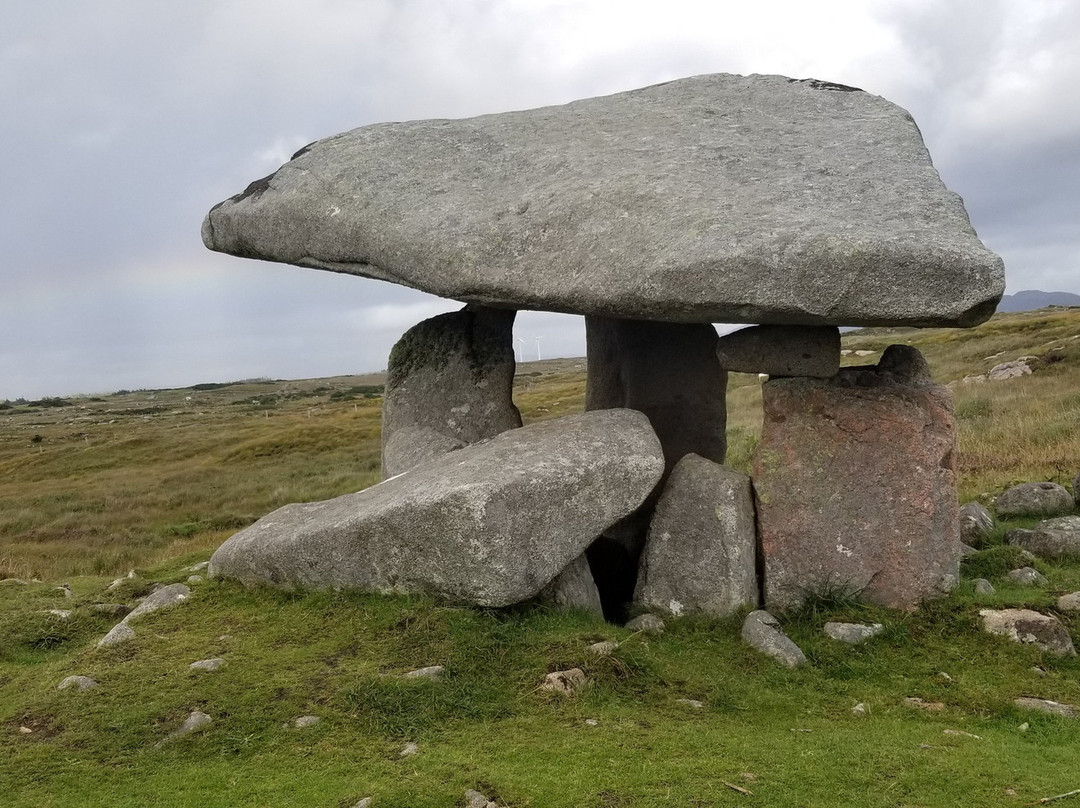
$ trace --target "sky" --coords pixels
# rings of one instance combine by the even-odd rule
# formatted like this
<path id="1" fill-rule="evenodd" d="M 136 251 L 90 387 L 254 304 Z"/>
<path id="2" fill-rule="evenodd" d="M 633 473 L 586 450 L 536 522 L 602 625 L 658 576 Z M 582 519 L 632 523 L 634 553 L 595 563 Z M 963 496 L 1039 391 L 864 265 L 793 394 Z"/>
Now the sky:
<path id="1" fill-rule="evenodd" d="M 718 0 L 198 0 L 43 0 L 5 3 L 0 47 L 0 399 L 96 393 L 254 378 L 306 378 L 383 370 L 392 345 L 410 325 L 461 305 L 375 280 L 230 257 L 205 250 L 199 227 L 208 208 L 277 168 L 294 150 L 313 140 L 374 122 L 460 117 L 561 103 L 704 73 L 771 73 L 851 84 L 895 102 L 913 113 L 945 184 L 962 195 L 979 237 L 1005 260 L 1009 293 L 1029 289 L 1080 293 L 1080 4 L 1072 0 L 762 0 L 753 3 Z M 514 330 L 524 358 L 584 355 L 582 318 L 522 312 Z"/>

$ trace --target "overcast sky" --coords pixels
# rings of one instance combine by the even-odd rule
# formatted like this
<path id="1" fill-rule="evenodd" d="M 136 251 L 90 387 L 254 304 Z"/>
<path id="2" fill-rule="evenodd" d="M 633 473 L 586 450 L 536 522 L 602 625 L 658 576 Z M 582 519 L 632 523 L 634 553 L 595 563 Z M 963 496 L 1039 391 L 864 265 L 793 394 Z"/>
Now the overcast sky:
<path id="1" fill-rule="evenodd" d="M 1031 288 L 1080 292 L 1080 4 L 1074 0 L 758 0 L 754 3 L 717 0 L 212 0 L 60 0 L 19 2 L 4 7 L 0 52 L 0 398 L 103 392 L 258 377 L 300 378 L 384 369 L 391 345 L 409 325 L 460 305 L 377 281 L 214 254 L 202 247 L 199 227 L 208 208 L 277 168 L 299 145 L 375 121 L 466 116 L 566 102 L 701 73 L 771 73 L 841 82 L 884 96 L 913 112 L 945 183 L 962 195 L 981 239 L 1006 260 L 1009 293 Z M 516 331 L 533 359 L 538 335 L 543 356 L 584 354 L 584 327 L 580 318 L 522 313 Z"/>

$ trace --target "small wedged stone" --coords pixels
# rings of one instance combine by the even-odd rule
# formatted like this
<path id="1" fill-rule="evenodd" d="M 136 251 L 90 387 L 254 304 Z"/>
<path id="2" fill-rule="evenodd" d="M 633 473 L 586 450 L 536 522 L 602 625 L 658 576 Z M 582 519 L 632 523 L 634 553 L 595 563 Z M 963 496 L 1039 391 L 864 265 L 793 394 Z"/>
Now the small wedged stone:
<path id="1" fill-rule="evenodd" d="M 188 666 L 190 670 L 205 672 L 215 672 L 225 665 L 226 661 L 222 658 L 211 658 L 207 659 L 201 660 L 192 663 Z"/>
<path id="2" fill-rule="evenodd" d="M 1071 718 L 1080 716 L 1080 708 L 1071 705 L 1050 700 L 1028 697 L 1014 698 L 1014 703 L 1022 709 L 1032 710 L 1062 717 Z"/>
<path id="3" fill-rule="evenodd" d="M 877 623 L 868 625 L 864 624 L 837 622 L 827 622 L 824 626 L 824 633 L 831 638 L 849 644 L 859 644 L 876 636 L 884 630 L 884 625 Z"/>
<path id="4" fill-rule="evenodd" d="M 997 497 L 994 502 L 994 510 L 999 517 L 1030 516 L 1056 517 L 1070 512 L 1075 507 L 1075 500 L 1068 490 L 1058 484 L 1050 482 L 1030 482 L 1011 487 Z"/>
<path id="5" fill-rule="evenodd" d="M 960 526 L 960 538 L 962 542 L 975 548 L 979 548 L 992 531 L 994 527 L 994 518 L 982 504 L 973 501 L 962 505 L 959 512 Z"/>
<path id="6" fill-rule="evenodd" d="M 552 692 L 562 695 L 571 696 L 584 687 L 587 681 L 585 674 L 580 668 L 572 668 L 562 671 L 555 671 L 546 675 L 539 689 L 545 691 Z"/>
<path id="7" fill-rule="evenodd" d="M 1007 573 L 1006 578 L 1010 581 L 1017 584 L 1025 586 L 1043 586 L 1048 584 L 1048 579 L 1034 568 L 1028 567 L 1022 567 L 1022 568 L 1011 570 Z"/>
<path id="8" fill-rule="evenodd" d="M 719 337 L 716 351 L 720 365 L 729 372 L 762 373 L 772 376 L 799 376 L 827 378 L 835 375 L 840 369 L 840 330 L 833 326 L 804 326 L 758 325 L 741 329 Z"/>
<path id="9" fill-rule="evenodd" d="M 1061 656 L 1074 656 L 1076 653 L 1068 631 L 1057 618 L 1026 609 L 1011 609 L 997 610 L 983 609 L 979 613 L 983 620 L 984 630 L 989 633 L 1006 637 L 1018 643 L 1033 645 L 1041 650 Z"/>
<path id="10" fill-rule="evenodd" d="M 1080 556 L 1080 516 L 1067 516 L 1043 520 L 1030 530 L 1018 529 L 1009 531 L 1005 536 L 1008 543 L 1022 548 L 1043 559 L 1054 560 Z"/>
<path id="11" fill-rule="evenodd" d="M 97 648 L 102 648 L 111 647 L 129 641 L 135 637 L 135 631 L 123 621 L 112 628 L 97 644 Z"/>
<path id="12" fill-rule="evenodd" d="M 190 596 L 190 588 L 184 584 L 176 583 L 159 587 L 140 602 L 140 604 L 123 619 L 123 623 L 128 623 L 147 614 L 173 607 L 188 600 Z"/>
<path id="13" fill-rule="evenodd" d="M 601 599 L 586 556 L 584 553 L 573 561 L 537 594 L 537 601 L 541 604 L 557 610 L 580 610 L 601 618 L 603 614 Z"/>
<path id="14" fill-rule="evenodd" d="M 61 681 L 57 687 L 58 690 L 64 690 L 74 688 L 79 691 L 83 691 L 94 688 L 98 686 L 98 682 L 91 677 L 80 675 L 73 675 L 67 677 Z"/>
<path id="15" fill-rule="evenodd" d="M 757 610 L 749 614 L 744 621 L 741 631 L 741 638 L 753 648 L 775 659 L 788 667 L 798 667 L 806 662 L 806 657 L 802 651 L 782 630 L 777 619 L 766 610 Z"/>
<path id="16" fill-rule="evenodd" d="M 658 616 L 648 613 L 644 613 L 628 621 L 624 627 L 630 631 L 639 632 L 651 636 L 658 636 L 663 633 L 665 626 L 664 621 Z"/>

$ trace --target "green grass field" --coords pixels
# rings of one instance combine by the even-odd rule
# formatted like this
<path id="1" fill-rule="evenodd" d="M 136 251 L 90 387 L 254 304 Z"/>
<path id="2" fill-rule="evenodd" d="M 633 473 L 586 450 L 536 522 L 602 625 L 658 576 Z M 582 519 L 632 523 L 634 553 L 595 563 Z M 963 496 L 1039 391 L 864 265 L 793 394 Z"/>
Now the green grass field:
<path id="1" fill-rule="evenodd" d="M 520 608 L 492 611 L 456 608 L 420 599 L 243 589 L 228 582 L 193 582 L 190 602 L 135 623 L 136 639 L 112 650 L 94 647 L 115 621 L 88 608 L 98 602 L 134 603 L 154 582 L 178 582 L 232 532 L 286 502 L 326 498 L 369 485 L 378 478 L 379 406 L 377 376 L 304 381 L 260 381 L 38 402 L 8 402 L 0 407 L 0 575 L 31 582 L 0 584 L 0 806 L 350 806 L 371 795 L 374 808 L 464 805 L 464 789 L 476 788 L 507 806 L 598 808 L 657 806 L 1019 806 L 1080 788 L 1080 721 L 1020 711 L 1012 699 L 1028 695 L 1080 705 L 1080 660 L 1052 657 L 978 630 L 979 607 L 1021 605 L 1052 612 L 1057 594 L 1080 589 L 1080 562 L 1038 564 L 1051 584 L 1033 589 L 1008 584 L 993 545 L 966 563 L 966 578 L 953 595 L 909 615 L 839 600 L 818 600 L 783 621 L 811 664 L 789 671 L 745 648 L 738 638 L 739 621 L 675 620 L 661 637 L 646 637 L 586 616 Z M 940 382 L 952 383 L 958 417 L 961 500 L 992 496 L 1013 482 L 1050 479 L 1067 484 L 1080 468 L 1080 309 L 1000 316 L 976 330 L 865 330 L 844 336 L 844 349 L 878 351 L 897 341 L 923 349 Z M 585 388 L 582 360 L 552 360 L 520 366 L 514 395 L 527 422 L 581 410 Z M 729 463 L 746 467 L 761 425 L 758 377 L 732 374 L 729 389 Z M 886 632 L 860 647 L 841 646 L 821 632 L 831 618 L 883 622 Z M 1003 382 L 958 382 L 1023 354 L 1042 357 L 1033 375 Z M 573 699 L 539 691 L 545 673 L 572 666 L 584 668 L 590 683 Z M 164 740 L 195 709 L 214 717 L 209 729 L 187 738 Z M 71 673 L 93 676 L 100 686 L 82 693 L 55 689 Z M 402 679 L 404 671 L 437 663 L 447 667 L 442 681 Z M 585 649 L 600 638 L 623 643 L 613 656 L 596 660 Z M 220 655 L 227 664 L 216 673 L 193 673 L 190 662 Z M 998 593 L 978 597 L 969 580 L 976 574 L 990 574 Z M 945 706 L 936 713 L 904 706 L 912 695 Z M 291 720 L 308 713 L 322 718 L 314 728 L 295 729 Z M 117 592 L 104 593 L 112 577 L 138 570 Z M 1061 615 L 1075 638 L 1080 638 L 1080 617 Z M 419 744 L 418 755 L 398 757 L 408 742 Z M 73 610 L 67 621 L 47 613 L 49 609 Z M 54 588 L 70 582 L 73 598 Z"/>

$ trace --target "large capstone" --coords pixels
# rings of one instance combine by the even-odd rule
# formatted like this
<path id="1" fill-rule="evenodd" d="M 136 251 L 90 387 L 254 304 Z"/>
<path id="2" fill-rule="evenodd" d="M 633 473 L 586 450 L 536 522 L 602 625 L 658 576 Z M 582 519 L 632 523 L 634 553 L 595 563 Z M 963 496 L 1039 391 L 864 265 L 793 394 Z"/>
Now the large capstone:
<path id="1" fill-rule="evenodd" d="M 304 588 L 336 588 L 399 593 L 427 593 L 464 603 L 499 607 L 532 598 L 582 554 L 597 534 L 637 508 L 654 487 L 664 470 L 660 445 L 644 414 L 628 410 L 609 410 L 569 416 L 505 432 L 489 440 L 440 456 L 366 490 L 327 501 L 284 506 L 231 537 L 211 557 L 210 576 L 236 578 L 245 583 Z"/>
<path id="2" fill-rule="evenodd" d="M 432 120 L 371 125 L 313 143 L 272 174 L 212 209 L 203 224 L 203 241 L 213 250 L 386 280 L 466 302 L 632 319 L 820 325 L 972 326 L 990 317 L 1004 289 L 1003 263 L 978 240 L 959 197 L 944 187 L 909 113 L 878 96 L 830 82 L 714 73 L 564 105 L 460 120 Z"/>
<path id="3" fill-rule="evenodd" d="M 516 312 L 471 305 L 461 311 L 440 315 L 422 322 L 408 330 L 395 345 L 390 353 L 383 409 L 383 478 L 391 477 L 433 457 L 521 426 L 520 414 L 512 399 L 515 364 L 511 331 Z"/>
<path id="4" fill-rule="evenodd" d="M 957 583 L 960 546 L 955 464 L 955 431 L 951 400 L 946 389 L 933 382 L 920 354 L 906 345 L 888 347 L 877 366 L 844 368 L 832 379 L 787 378 L 770 380 L 763 385 L 764 421 L 762 438 L 754 454 L 754 479 L 759 533 L 764 561 L 764 595 L 769 609 L 794 607 L 811 595 L 850 594 L 888 607 L 911 608 L 927 598 L 944 593 Z"/>

